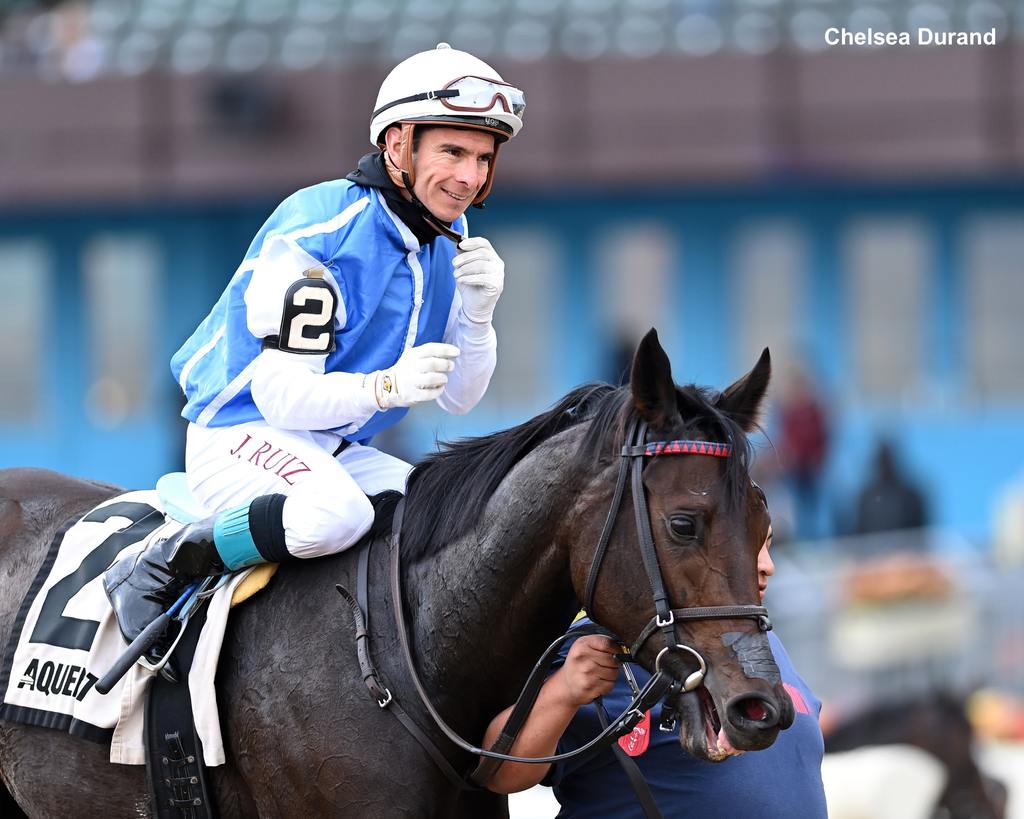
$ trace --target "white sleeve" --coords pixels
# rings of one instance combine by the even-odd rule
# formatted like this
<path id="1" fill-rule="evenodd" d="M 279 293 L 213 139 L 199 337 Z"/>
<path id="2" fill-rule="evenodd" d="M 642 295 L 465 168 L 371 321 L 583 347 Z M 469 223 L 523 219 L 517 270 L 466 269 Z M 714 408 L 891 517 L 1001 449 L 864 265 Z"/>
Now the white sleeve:
<path id="1" fill-rule="evenodd" d="M 459 347 L 460 355 L 454 360 L 455 368 L 449 375 L 445 389 L 437 399 L 437 403 L 447 412 L 460 415 L 469 412 L 482 398 L 487 388 L 496 365 L 496 334 L 491 323 L 481 324 L 470 321 L 461 310 L 461 299 L 457 290 L 444 337 L 445 342 Z"/>
<path id="2" fill-rule="evenodd" d="M 325 263 L 306 252 L 296 241 L 280 234 L 266 237 L 254 266 L 253 273 L 244 295 L 247 312 L 247 326 L 251 333 L 258 338 L 279 334 L 287 290 L 292 284 L 303 277 L 303 273 L 312 268 L 323 268 L 323 277 L 338 296 L 338 305 L 335 315 L 340 327 L 344 327 L 346 322 L 346 311 L 339 284 Z"/>
<path id="3" fill-rule="evenodd" d="M 279 429 L 320 430 L 339 428 L 342 434 L 354 432 L 379 410 L 374 394 L 373 384 L 363 373 L 324 372 L 326 355 L 303 355 L 267 348 L 256 358 L 251 384 L 252 399 L 268 424 Z"/>
<path id="4" fill-rule="evenodd" d="M 268 424 L 280 429 L 317 430 L 340 428 L 343 433 L 355 431 L 379 410 L 371 385 L 367 387 L 363 373 L 324 372 L 326 355 L 297 354 L 277 349 L 266 349 L 255 359 L 251 385 L 253 401 Z M 316 267 L 323 268 L 323 277 L 338 296 L 338 307 L 334 315 L 342 328 L 346 320 L 345 309 L 338 284 L 325 264 L 306 251 L 294 240 L 280 234 L 266 237 L 244 296 L 248 329 L 259 339 L 280 333 L 288 288 L 302 278 L 305 271 Z"/>

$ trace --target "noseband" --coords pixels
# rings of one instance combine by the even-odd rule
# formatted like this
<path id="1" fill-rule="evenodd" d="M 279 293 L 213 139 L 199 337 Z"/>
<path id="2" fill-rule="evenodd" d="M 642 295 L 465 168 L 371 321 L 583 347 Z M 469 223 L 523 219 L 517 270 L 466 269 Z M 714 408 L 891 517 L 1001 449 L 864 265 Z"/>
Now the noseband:
<path id="1" fill-rule="evenodd" d="M 599 574 L 622 501 L 627 479 L 630 475 L 637 537 L 643 563 L 652 591 L 655 613 L 629 649 L 634 658 L 657 631 L 662 635 L 664 646 L 657 655 L 656 670 L 660 671 L 663 658 L 674 653 L 689 654 L 698 661 L 698 670 L 683 680 L 683 691 L 692 691 L 702 683 L 706 672 L 706 662 L 696 650 L 680 642 L 676 630 L 676 623 L 682 621 L 717 619 L 755 619 L 761 631 L 770 631 L 771 625 L 766 607 L 756 605 L 734 605 L 672 608 L 668 598 L 652 533 L 647 501 L 642 479 L 644 458 L 662 455 L 687 454 L 726 458 L 731 456 L 734 447 L 726 443 L 686 440 L 646 442 L 648 423 L 634 417 L 630 422 L 622 449 L 616 485 L 611 506 L 598 542 L 588 575 L 584 604 L 587 611 L 593 617 L 593 597 Z"/>

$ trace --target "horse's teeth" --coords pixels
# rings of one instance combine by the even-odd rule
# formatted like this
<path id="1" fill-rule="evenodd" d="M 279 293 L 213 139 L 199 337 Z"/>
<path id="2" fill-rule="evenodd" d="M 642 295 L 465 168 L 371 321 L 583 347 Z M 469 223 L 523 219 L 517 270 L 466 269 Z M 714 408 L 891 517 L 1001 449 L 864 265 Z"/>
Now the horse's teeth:
<path id="1" fill-rule="evenodd" d="M 718 731 L 717 740 L 718 750 L 722 753 L 732 756 L 736 756 L 740 755 L 744 752 L 735 748 L 731 743 L 723 727 Z"/>

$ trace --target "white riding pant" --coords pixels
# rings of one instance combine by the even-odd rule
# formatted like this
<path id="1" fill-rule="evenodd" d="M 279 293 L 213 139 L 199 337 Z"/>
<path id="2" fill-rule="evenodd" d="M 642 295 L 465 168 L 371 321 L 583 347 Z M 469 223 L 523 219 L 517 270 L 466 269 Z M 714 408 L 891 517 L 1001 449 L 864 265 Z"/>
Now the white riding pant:
<path id="1" fill-rule="evenodd" d="M 211 514 L 242 505 L 266 494 L 285 494 L 282 514 L 287 550 L 298 558 L 311 558 L 336 553 L 356 543 L 369 529 L 375 516 L 368 497 L 390 489 L 404 492 L 411 465 L 373 448 L 352 443 L 335 458 L 333 454 L 341 440 L 339 436 L 329 433 L 280 430 L 261 421 L 214 429 L 189 423 L 186 450 L 186 471 L 189 489 Z"/>

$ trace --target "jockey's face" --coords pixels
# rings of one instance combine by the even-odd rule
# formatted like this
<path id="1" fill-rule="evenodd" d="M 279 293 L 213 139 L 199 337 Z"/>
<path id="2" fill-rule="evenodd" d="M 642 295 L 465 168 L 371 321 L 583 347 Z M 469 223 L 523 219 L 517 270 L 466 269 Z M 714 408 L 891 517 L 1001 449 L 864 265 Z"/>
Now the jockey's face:
<path id="1" fill-rule="evenodd" d="M 414 154 L 415 174 L 414 192 L 421 202 L 439 219 L 450 222 L 462 215 L 485 184 L 490 166 L 494 156 L 495 136 L 481 131 L 439 127 L 417 129 L 419 138 L 417 149 Z"/>

